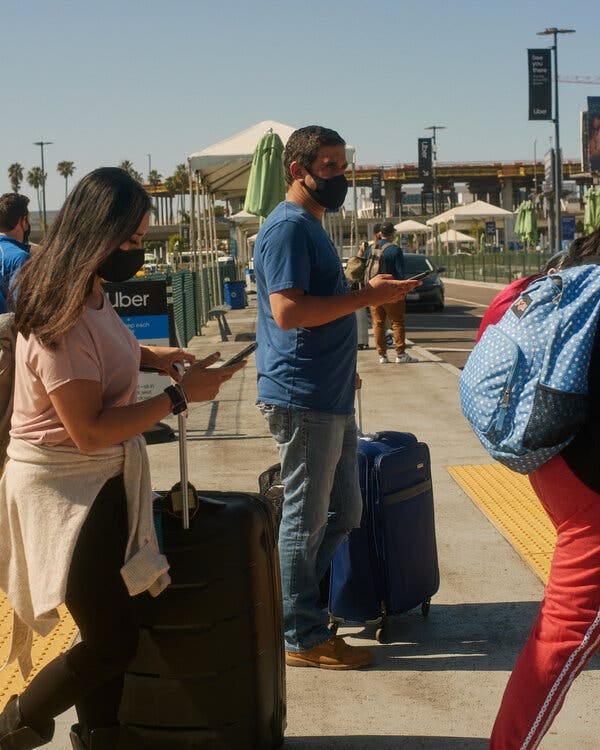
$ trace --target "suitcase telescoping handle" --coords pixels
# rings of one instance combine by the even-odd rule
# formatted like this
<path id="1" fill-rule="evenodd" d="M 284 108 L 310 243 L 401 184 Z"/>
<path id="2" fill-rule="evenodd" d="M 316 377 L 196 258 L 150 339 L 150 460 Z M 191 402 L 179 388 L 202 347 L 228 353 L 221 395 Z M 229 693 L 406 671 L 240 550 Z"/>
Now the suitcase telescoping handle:
<path id="1" fill-rule="evenodd" d="M 358 437 L 366 441 L 372 441 L 378 438 L 378 433 L 366 434 L 363 432 L 362 413 L 362 380 L 359 380 L 358 387 L 355 391 L 356 407 L 355 411 L 357 427 L 357 433 Z"/>
<path id="2" fill-rule="evenodd" d="M 356 418 L 358 433 L 359 437 L 363 436 L 362 421 L 362 399 L 361 395 L 362 381 L 360 381 L 359 386 L 356 390 Z"/>
<path id="3" fill-rule="evenodd" d="M 180 477 L 182 500 L 182 523 L 185 530 L 189 529 L 190 511 L 188 477 L 187 446 L 187 412 L 183 412 L 178 415 L 179 449 Z"/>
<path id="4" fill-rule="evenodd" d="M 189 529 L 190 511 L 188 476 L 187 436 L 187 410 L 178 414 L 179 454 L 180 476 L 180 486 L 182 505 L 182 524 L 184 529 Z M 174 366 L 180 374 L 183 374 L 184 369 L 182 364 L 176 362 Z"/>

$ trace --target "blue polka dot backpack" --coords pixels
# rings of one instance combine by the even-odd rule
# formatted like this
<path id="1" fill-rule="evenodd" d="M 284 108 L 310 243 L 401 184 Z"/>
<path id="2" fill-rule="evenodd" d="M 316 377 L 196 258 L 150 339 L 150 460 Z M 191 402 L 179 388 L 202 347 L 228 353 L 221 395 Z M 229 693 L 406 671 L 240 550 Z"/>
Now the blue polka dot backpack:
<path id="1" fill-rule="evenodd" d="M 582 265 L 540 278 L 532 283 L 509 308 L 498 323 L 488 327 L 470 355 L 460 378 L 460 399 L 463 413 L 484 446 L 493 458 L 517 472 L 527 474 L 540 467 L 567 445 L 586 421 L 589 406 L 588 370 L 600 313 L 600 265 Z"/>

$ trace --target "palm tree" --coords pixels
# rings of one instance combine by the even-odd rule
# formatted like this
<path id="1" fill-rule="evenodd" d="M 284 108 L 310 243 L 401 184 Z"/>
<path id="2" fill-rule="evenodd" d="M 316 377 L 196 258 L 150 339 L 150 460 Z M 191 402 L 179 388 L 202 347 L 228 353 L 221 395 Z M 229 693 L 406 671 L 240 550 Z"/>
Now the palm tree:
<path id="1" fill-rule="evenodd" d="M 40 220 L 40 225 L 43 225 L 43 219 L 41 206 L 40 189 L 47 175 L 43 173 L 41 167 L 34 167 L 27 173 L 27 183 L 36 190 L 38 209 Z M 45 231 L 45 227 L 43 227 L 43 231 Z"/>
<path id="2" fill-rule="evenodd" d="M 148 181 L 153 190 L 152 192 L 154 193 L 156 188 L 161 184 L 162 180 L 162 176 L 156 169 L 151 170 L 148 176 Z M 158 196 L 155 196 L 155 203 L 153 211 L 158 223 L 160 223 L 159 208 L 159 203 Z"/>
<path id="3" fill-rule="evenodd" d="M 23 166 L 19 163 L 12 163 L 8 168 L 9 182 L 10 180 L 11 187 L 14 193 L 19 193 L 20 187 L 23 180 L 24 174 Z"/>
<path id="4" fill-rule="evenodd" d="M 173 198 L 176 194 L 177 190 L 174 177 L 169 177 L 165 179 L 164 186 L 166 191 L 169 198 L 169 214 L 168 223 L 173 224 Z"/>
<path id="5" fill-rule="evenodd" d="M 133 166 L 132 162 L 129 160 L 123 160 L 118 166 L 125 171 L 132 177 L 136 180 L 141 183 L 143 182 L 143 177 Z"/>
<path id="6" fill-rule="evenodd" d="M 65 179 L 65 199 L 67 198 L 68 190 L 68 178 L 72 176 L 75 170 L 74 162 L 70 161 L 62 161 L 58 163 L 57 168 L 58 173 Z"/>
<path id="7" fill-rule="evenodd" d="M 186 166 L 184 163 L 177 165 L 173 177 L 174 184 L 179 198 L 179 210 L 180 222 L 183 222 L 183 215 L 185 211 L 185 196 L 187 192 L 189 182 L 188 181 L 188 171 Z"/>
<path id="8" fill-rule="evenodd" d="M 153 169 L 149 174 L 148 180 L 149 184 L 155 187 L 161 184 L 162 180 L 162 176 L 157 170 Z"/>

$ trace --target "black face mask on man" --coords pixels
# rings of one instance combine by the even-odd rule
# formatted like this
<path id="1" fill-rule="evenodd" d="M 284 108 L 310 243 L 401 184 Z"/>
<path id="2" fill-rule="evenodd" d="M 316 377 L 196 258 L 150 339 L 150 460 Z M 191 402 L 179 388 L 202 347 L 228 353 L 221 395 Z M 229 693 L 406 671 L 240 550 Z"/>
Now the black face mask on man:
<path id="1" fill-rule="evenodd" d="M 348 182 L 346 178 L 343 174 L 330 178 L 323 178 L 310 174 L 316 185 L 316 189 L 312 189 L 304 182 L 304 186 L 313 199 L 320 205 L 329 209 L 337 209 L 342 206 L 346 197 L 348 189 Z"/>
<path id="2" fill-rule="evenodd" d="M 98 269 L 97 273 L 103 279 L 110 282 L 123 282 L 133 277 L 142 267 L 144 263 L 144 248 L 137 249 L 125 250 L 117 247 L 111 254 L 102 264 Z"/>

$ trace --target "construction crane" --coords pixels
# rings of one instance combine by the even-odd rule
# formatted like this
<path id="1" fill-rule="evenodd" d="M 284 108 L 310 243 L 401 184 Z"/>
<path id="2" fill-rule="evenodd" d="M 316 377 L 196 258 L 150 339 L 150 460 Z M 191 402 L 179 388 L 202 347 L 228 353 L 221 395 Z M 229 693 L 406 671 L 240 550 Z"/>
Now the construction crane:
<path id="1" fill-rule="evenodd" d="M 600 85 L 600 76 L 582 76 L 562 75 L 558 75 L 558 83 L 564 83 L 593 84 Z"/>

